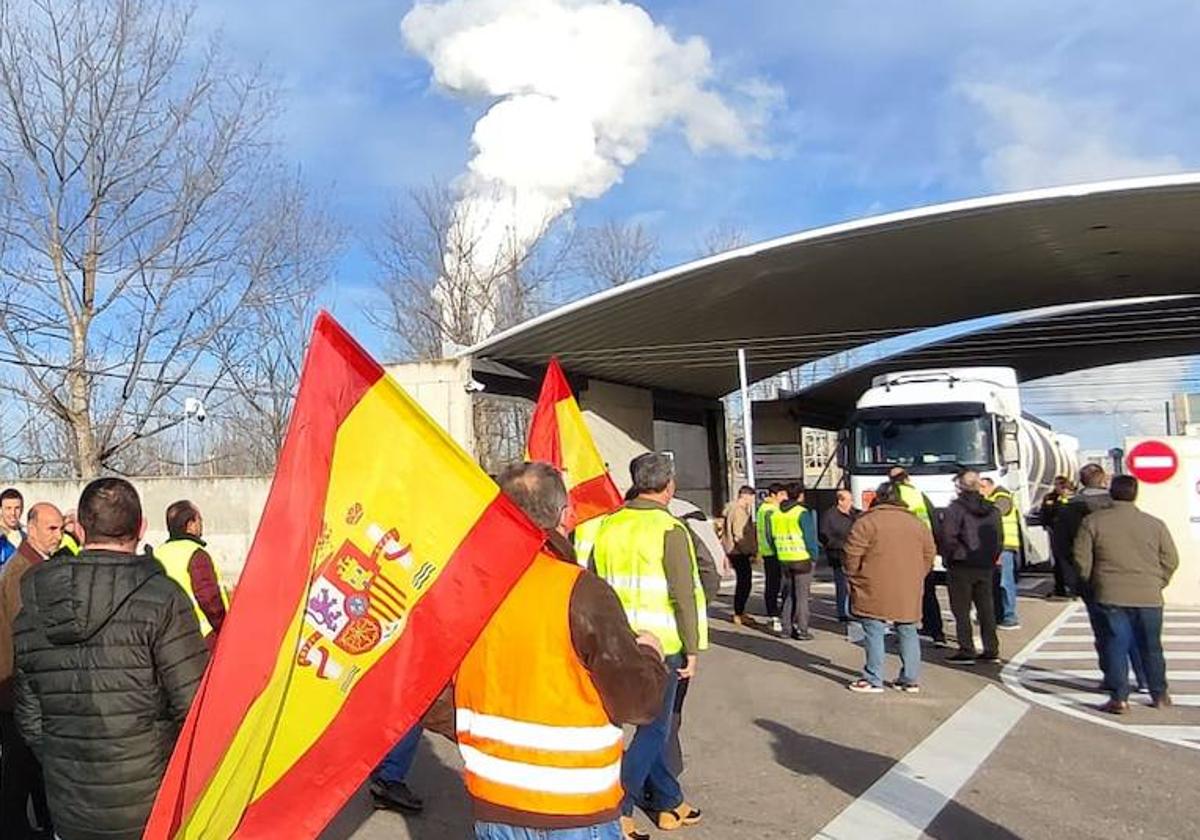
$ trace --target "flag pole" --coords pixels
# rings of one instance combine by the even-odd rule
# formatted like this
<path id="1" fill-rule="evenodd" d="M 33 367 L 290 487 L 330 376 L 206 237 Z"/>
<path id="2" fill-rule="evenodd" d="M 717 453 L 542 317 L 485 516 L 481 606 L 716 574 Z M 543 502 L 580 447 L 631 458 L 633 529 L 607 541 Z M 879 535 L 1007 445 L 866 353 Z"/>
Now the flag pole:
<path id="1" fill-rule="evenodd" d="M 749 486 L 756 487 L 755 479 L 753 453 L 752 422 L 752 412 L 748 384 L 746 352 L 744 348 L 738 348 L 738 355 L 741 399 L 742 403 L 744 454 L 746 469 L 746 479 Z"/>

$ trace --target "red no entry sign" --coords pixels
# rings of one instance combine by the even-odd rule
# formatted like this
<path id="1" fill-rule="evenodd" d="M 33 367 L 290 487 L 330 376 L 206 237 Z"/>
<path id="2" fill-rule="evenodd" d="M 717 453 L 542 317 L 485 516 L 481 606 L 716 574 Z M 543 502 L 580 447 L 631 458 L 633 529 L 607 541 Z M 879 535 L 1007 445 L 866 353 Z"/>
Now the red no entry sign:
<path id="1" fill-rule="evenodd" d="M 1176 474 L 1179 464 L 1178 457 L 1175 451 L 1165 443 L 1151 440 L 1138 444 L 1128 452 L 1126 459 L 1129 472 L 1141 481 L 1153 484 L 1165 482 Z"/>

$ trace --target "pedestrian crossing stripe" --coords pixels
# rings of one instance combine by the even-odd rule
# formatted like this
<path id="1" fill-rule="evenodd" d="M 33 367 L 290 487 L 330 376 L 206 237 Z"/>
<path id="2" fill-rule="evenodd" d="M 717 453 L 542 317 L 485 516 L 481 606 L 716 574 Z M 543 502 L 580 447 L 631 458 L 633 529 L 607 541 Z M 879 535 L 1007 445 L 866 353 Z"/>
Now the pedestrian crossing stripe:
<path id="1" fill-rule="evenodd" d="M 1008 689 L 1021 698 L 1055 712 L 1110 729 L 1200 751 L 1200 720 L 1192 710 L 1200 708 L 1200 690 L 1184 692 L 1179 684 L 1200 681 L 1200 671 L 1186 667 L 1200 659 L 1200 650 L 1171 650 L 1169 644 L 1200 643 L 1200 634 L 1163 634 L 1164 652 L 1168 666 L 1167 679 L 1172 685 L 1171 695 L 1178 714 L 1186 716 L 1184 721 L 1170 724 L 1147 724 L 1113 716 L 1098 712 L 1098 707 L 1108 699 L 1108 694 L 1097 690 L 1104 674 L 1097 668 L 1094 641 L 1084 607 L 1077 603 L 1070 604 L 1006 664 L 1001 673 L 1002 681 Z M 1168 629 L 1181 629 L 1170 625 L 1186 619 L 1200 619 L 1200 610 L 1167 610 L 1164 626 Z M 1145 706 L 1151 702 L 1147 694 L 1130 694 L 1130 705 Z M 1079 669 L 1071 665 L 1089 661 L 1093 667 Z M 1182 664 L 1184 668 L 1170 670 L 1171 664 Z M 1197 720 L 1197 724 L 1187 723 L 1186 717 Z"/>

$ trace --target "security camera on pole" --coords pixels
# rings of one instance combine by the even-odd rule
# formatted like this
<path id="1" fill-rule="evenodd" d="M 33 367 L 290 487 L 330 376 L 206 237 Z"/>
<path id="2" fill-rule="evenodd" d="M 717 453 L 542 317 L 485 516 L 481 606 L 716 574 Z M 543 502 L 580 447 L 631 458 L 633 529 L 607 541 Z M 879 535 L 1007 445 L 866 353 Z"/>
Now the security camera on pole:
<path id="1" fill-rule="evenodd" d="M 193 397 L 186 397 L 184 404 L 184 415 L 183 419 L 184 429 L 184 444 L 183 473 L 185 477 L 190 476 L 190 420 L 194 417 L 197 422 L 203 423 L 206 418 L 206 410 L 201 400 Z"/>

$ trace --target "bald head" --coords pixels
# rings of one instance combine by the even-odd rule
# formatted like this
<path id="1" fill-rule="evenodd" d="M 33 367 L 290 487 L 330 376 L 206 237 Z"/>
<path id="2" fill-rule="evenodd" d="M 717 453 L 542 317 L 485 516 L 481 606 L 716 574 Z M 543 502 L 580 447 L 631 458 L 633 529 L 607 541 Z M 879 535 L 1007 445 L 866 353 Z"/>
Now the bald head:
<path id="1" fill-rule="evenodd" d="M 63 526 L 63 517 L 59 509 L 50 503 L 40 502 L 33 505 L 29 510 L 27 518 L 27 538 L 33 548 L 37 550 L 42 556 L 48 556 L 57 551 L 61 543 Z"/>

